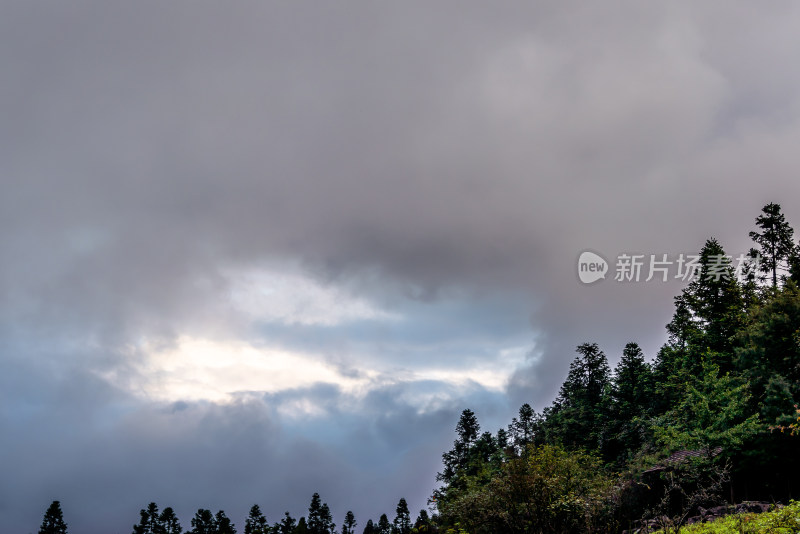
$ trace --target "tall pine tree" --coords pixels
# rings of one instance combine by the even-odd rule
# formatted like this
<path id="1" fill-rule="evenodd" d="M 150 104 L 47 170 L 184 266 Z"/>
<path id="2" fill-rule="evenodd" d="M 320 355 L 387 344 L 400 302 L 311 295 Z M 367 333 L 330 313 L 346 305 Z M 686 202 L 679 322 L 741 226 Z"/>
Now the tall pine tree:
<path id="1" fill-rule="evenodd" d="M 401 497 L 396 508 L 396 516 L 393 522 L 393 530 L 395 534 L 409 534 L 411 530 L 411 521 L 409 508 L 405 499 Z"/>
<path id="2" fill-rule="evenodd" d="M 64 522 L 61 507 L 59 501 L 53 501 L 45 513 L 43 519 L 41 526 L 39 530 L 39 534 L 67 534 L 67 524 Z"/>
<path id="3" fill-rule="evenodd" d="M 236 530 L 232 522 L 226 515 L 224 511 L 219 510 L 215 517 L 216 530 L 216 534 L 236 534 Z"/>
<path id="4" fill-rule="evenodd" d="M 386 514 L 382 514 L 379 519 L 377 529 L 378 534 L 391 534 L 392 528 L 390 523 Z"/>
<path id="5" fill-rule="evenodd" d="M 612 395 L 616 413 L 627 414 L 631 416 L 643 416 L 647 411 L 652 399 L 652 372 L 649 364 L 645 361 L 645 357 L 638 344 L 631 342 L 626 345 L 623 351 L 622 357 L 614 372 Z"/>
<path id="6" fill-rule="evenodd" d="M 244 534 L 270 534 L 270 529 L 266 518 L 256 503 L 251 508 L 248 516 L 245 522 Z"/>
<path id="7" fill-rule="evenodd" d="M 321 514 L 322 512 L 322 502 L 319 493 L 315 492 L 312 496 L 312 499 L 308 509 L 308 514 L 306 524 L 307 529 L 310 534 L 323 534 Z"/>
<path id="8" fill-rule="evenodd" d="M 653 378 L 650 366 L 645 360 L 643 353 L 637 343 L 628 343 L 624 348 L 621 360 L 615 369 L 611 391 L 612 403 L 609 426 L 611 443 L 609 453 L 620 461 L 626 460 L 628 456 L 636 452 L 644 443 L 645 418 L 653 409 Z"/>
<path id="9" fill-rule="evenodd" d="M 156 503 L 151 502 L 146 509 L 140 510 L 140 520 L 139 524 L 133 527 L 133 534 L 164 534 L 165 530 L 160 520 L 159 512 Z"/>
<path id="10" fill-rule="evenodd" d="M 690 332 L 685 351 L 681 351 L 682 360 L 680 364 L 690 376 L 702 371 L 702 362 L 708 352 L 712 352 L 714 361 L 725 373 L 732 369 L 733 338 L 744 323 L 744 305 L 740 286 L 737 280 L 729 257 L 716 239 L 712 238 L 707 240 L 699 255 L 700 268 L 696 277 L 682 292 L 681 298 L 676 300 L 677 306 L 672 325 L 679 320 L 687 323 L 686 330 Z M 683 317 L 688 310 L 688 317 Z"/>
<path id="11" fill-rule="evenodd" d="M 342 534 L 355 534 L 355 528 L 357 523 L 356 522 L 355 517 L 352 511 L 348 511 L 345 516 L 342 526 Z"/>
<path id="12" fill-rule="evenodd" d="M 297 523 L 295 519 L 292 517 L 288 511 L 286 511 L 284 517 L 280 522 L 275 524 L 272 530 L 274 534 L 293 534 Z"/>
<path id="13" fill-rule="evenodd" d="M 194 517 L 191 521 L 192 531 L 191 529 L 190 534 L 217 534 L 217 527 L 215 519 L 211 511 L 207 509 L 198 509 Z"/>
<path id="14" fill-rule="evenodd" d="M 793 229 L 786 221 L 779 204 L 771 203 L 762 208 L 762 213 L 754 220 L 760 231 L 750 231 L 750 237 L 760 247 L 761 263 L 761 271 L 771 276 L 773 288 L 777 286 L 779 271 L 789 269 L 790 259 L 796 254 L 796 248 L 793 241 Z"/>
<path id="15" fill-rule="evenodd" d="M 181 534 L 182 530 L 182 527 L 174 511 L 171 507 L 166 507 L 163 511 L 160 517 L 160 521 L 164 534 Z"/>
<path id="16" fill-rule="evenodd" d="M 599 450 L 606 442 L 610 403 L 611 373 L 606 356 L 595 343 L 584 343 L 577 347 L 578 356 L 572 363 L 566 380 L 562 385 L 558 396 L 547 417 L 548 434 L 565 445 L 572 447 L 582 447 L 592 450 Z"/>
<path id="17" fill-rule="evenodd" d="M 448 485 L 453 483 L 462 470 L 466 469 L 470 459 L 470 451 L 478 439 L 480 428 L 476 415 L 470 409 L 464 409 L 456 427 L 457 438 L 454 442 L 453 449 L 443 454 L 443 461 L 444 467 L 443 471 L 437 474 L 437 480 L 441 481 Z"/>
<path id="18" fill-rule="evenodd" d="M 364 529 L 363 530 L 362 534 L 376 534 L 377 532 L 376 528 L 374 525 L 373 520 L 369 519 L 366 524 Z"/>
<path id="19" fill-rule="evenodd" d="M 533 444 L 536 431 L 541 422 L 532 407 L 527 402 L 520 407 L 517 417 L 513 418 L 511 423 L 508 428 L 508 432 L 516 454 L 520 455 L 524 454 L 529 444 Z"/>
<path id="20" fill-rule="evenodd" d="M 312 497 L 312 500 L 308 510 L 307 527 L 309 534 L 333 534 L 335 526 L 333 522 L 331 513 L 327 503 L 322 503 L 319 494 L 315 492 Z"/>

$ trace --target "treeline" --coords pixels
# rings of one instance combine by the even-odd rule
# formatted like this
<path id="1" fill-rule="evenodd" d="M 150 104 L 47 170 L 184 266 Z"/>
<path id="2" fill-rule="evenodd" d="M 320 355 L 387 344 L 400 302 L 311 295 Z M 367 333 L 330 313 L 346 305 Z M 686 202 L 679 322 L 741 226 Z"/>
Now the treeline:
<path id="1" fill-rule="evenodd" d="M 797 405 L 800 398 L 800 247 L 778 204 L 765 205 L 749 235 L 755 246 L 736 265 L 716 239 L 707 240 L 695 261 L 696 274 L 674 301 L 674 316 L 666 327 L 668 340 L 650 363 L 636 343 L 627 344 L 614 371 L 597 343 L 582 344 L 554 403 L 538 414 L 526 403 L 506 429 L 483 433 L 474 412 L 465 409 L 457 425 L 454 447 L 443 454 L 443 469 L 436 477 L 442 483 L 430 498 L 438 513 L 437 528 L 445 532 L 494 533 L 617 532 L 638 527 L 676 531 L 704 507 L 727 501 L 754 500 L 785 501 L 798 495 L 800 466 Z"/>
<path id="2" fill-rule="evenodd" d="M 314 492 L 308 511 L 308 515 L 296 519 L 287 511 L 282 519 L 270 525 L 267 519 L 257 504 L 252 506 L 245 521 L 243 530 L 243 534 L 336 534 L 336 527 L 329 506 L 322 502 L 319 494 Z M 401 498 L 396 508 L 394 520 L 390 522 L 386 514 L 382 514 L 376 523 L 369 519 L 365 525 L 361 534 L 408 534 L 428 532 L 432 523 L 426 510 L 421 510 L 416 521 L 412 522 L 406 499 Z M 140 510 L 140 522 L 133 526 L 132 534 L 182 534 L 184 530 L 172 507 L 166 507 L 160 512 L 156 503 L 150 503 L 147 508 Z M 185 534 L 237 534 L 237 529 L 222 509 L 215 514 L 209 509 L 199 509 L 191 520 L 191 528 Z M 68 532 L 59 501 L 54 501 L 46 511 L 38 534 L 67 534 Z M 341 534 L 356 534 L 357 521 L 352 511 L 347 511 L 340 529 Z"/>

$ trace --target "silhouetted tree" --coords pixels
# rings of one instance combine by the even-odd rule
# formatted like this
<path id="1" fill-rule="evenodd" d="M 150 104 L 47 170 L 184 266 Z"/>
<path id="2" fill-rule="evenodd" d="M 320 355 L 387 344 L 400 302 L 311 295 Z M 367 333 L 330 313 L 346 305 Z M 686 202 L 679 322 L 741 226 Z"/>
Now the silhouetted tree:
<path id="1" fill-rule="evenodd" d="M 314 534 L 332 534 L 335 527 L 330 510 L 327 503 L 322 503 L 318 493 L 314 493 L 308 510 L 307 527 L 309 533 Z"/>
<path id="2" fill-rule="evenodd" d="M 355 534 L 355 530 L 356 522 L 354 515 L 352 511 L 348 511 L 343 522 L 342 527 L 342 534 Z"/>
<path id="3" fill-rule="evenodd" d="M 165 530 L 162 525 L 157 505 L 153 502 L 151 502 L 146 509 L 140 510 L 140 520 L 139 524 L 133 527 L 133 534 L 164 534 Z"/>
<path id="4" fill-rule="evenodd" d="M 288 511 L 286 511 L 284 517 L 280 522 L 276 523 L 273 527 L 273 532 L 276 534 L 293 534 L 296 526 L 296 520 L 292 517 Z"/>
<path id="5" fill-rule="evenodd" d="M 397 534 L 409 534 L 411 529 L 411 522 L 409 509 L 405 499 L 401 497 L 396 508 L 396 516 L 393 522 L 394 532 Z"/>
<path id="6" fill-rule="evenodd" d="M 166 507 L 162 512 L 160 519 L 161 526 L 163 529 L 164 534 L 181 534 L 182 528 L 178 519 L 171 507 Z"/>
<path id="7" fill-rule="evenodd" d="M 762 208 L 762 214 L 757 217 L 755 221 L 761 231 L 751 231 L 748 236 L 760 246 L 761 264 L 761 269 L 763 273 L 771 274 L 772 286 L 777 287 L 778 273 L 779 269 L 788 269 L 790 259 L 796 253 L 796 248 L 793 242 L 793 229 L 786 221 L 779 204 L 771 203 Z"/>
<path id="8" fill-rule="evenodd" d="M 444 467 L 443 471 L 437 474 L 437 480 L 443 481 L 447 486 L 454 481 L 460 470 L 466 468 L 470 458 L 470 450 L 477 440 L 480 432 L 480 426 L 474 412 L 466 408 L 462 413 L 456 428 L 457 438 L 454 442 L 453 449 L 443 454 L 443 461 Z"/>
<path id="9" fill-rule="evenodd" d="M 320 516 L 322 531 L 323 534 L 335 534 L 335 524 L 332 518 L 332 514 L 327 503 L 323 503 L 321 510 Z"/>
<path id="10" fill-rule="evenodd" d="M 224 511 L 221 510 L 217 512 L 215 517 L 216 531 L 217 534 L 236 534 L 236 530 L 232 522 L 226 515 Z"/>
<path id="11" fill-rule="evenodd" d="M 217 527 L 215 519 L 211 511 L 207 509 L 198 509 L 194 517 L 191 521 L 192 529 L 189 534 L 217 534 Z"/>
<path id="12" fill-rule="evenodd" d="M 527 402 L 520 407 L 517 417 L 513 418 L 508 430 L 514 448 L 517 455 L 521 455 L 527 450 L 527 446 L 534 442 L 534 438 L 538 422 L 536 414 L 532 407 Z"/>
<path id="13" fill-rule="evenodd" d="M 67 534 L 67 524 L 64 522 L 62 512 L 60 505 L 60 501 L 53 501 L 45 513 L 43 519 L 41 526 L 39 530 L 39 534 Z"/>
<path id="14" fill-rule="evenodd" d="M 269 534 L 270 529 L 266 518 L 256 503 L 251 508 L 247 519 L 246 520 L 244 530 L 244 534 Z"/>
<path id="15" fill-rule="evenodd" d="M 382 514 L 379 519 L 377 529 L 378 534 L 391 534 L 391 525 L 386 514 Z"/>

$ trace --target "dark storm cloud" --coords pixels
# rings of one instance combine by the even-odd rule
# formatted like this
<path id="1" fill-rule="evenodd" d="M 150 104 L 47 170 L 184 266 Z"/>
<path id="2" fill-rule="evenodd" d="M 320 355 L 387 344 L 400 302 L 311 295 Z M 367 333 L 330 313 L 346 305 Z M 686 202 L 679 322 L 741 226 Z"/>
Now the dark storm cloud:
<path id="1" fill-rule="evenodd" d="M 501 7 L 471 2 L 310 5 L 295 3 L 140 2 L 127 5 L 97 2 L 9 2 L 0 7 L 0 181 L 0 355 L 2 472 L 15 483 L 0 495 L 2 522 L 31 530 L 30 518 L 56 497 L 76 511 L 75 525 L 90 525 L 88 502 L 105 502 L 109 529 L 152 499 L 177 506 L 185 522 L 192 506 L 229 507 L 241 517 L 250 488 L 269 498 L 291 485 L 284 507 L 296 507 L 317 490 L 341 513 L 358 503 L 391 512 L 392 500 L 419 491 L 420 478 L 433 472 L 460 408 L 474 402 L 492 407 L 490 418 L 526 400 L 543 407 L 553 396 L 580 341 L 599 341 L 613 360 L 628 340 L 641 341 L 651 357 L 661 341 L 678 283 L 580 286 L 574 273 L 577 254 L 590 247 L 611 259 L 620 252 L 693 253 L 713 234 L 734 254 L 745 250 L 754 215 L 768 201 L 783 202 L 789 220 L 798 225 L 798 103 L 800 76 L 788 66 L 796 64 L 798 8 L 792 4 L 754 5 L 742 2 L 644 4 L 510 3 Z M 292 393 L 309 402 L 326 403 L 344 425 L 334 454 L 307 428 L 295 435 L 263 404 L 243 401 L 229 408 L 192 404 L 168 413 L 105 383 L 104 372 L 134 377 L 142 339 L 169 347 L 177 337 L 237 328 L 221 303 L 232 288 L 227 269 L 255 267 L 270 260 L 292 260 L 323 283 L 342 286 L 382 308 L 416 315 L 389 336 L 394 345 L 370 358 L 402 359 L 402 340 L 417 358 L 462 334 L 482 351 L 530 338 L 532 366 L 518 371 L 509 387 L 510 401 L 466 390 L 462 404 L 422 415 L 397 398 L 410 392 L 380 389 L 369 402 L 338 413 L 341 391 L 321 388 Z M 379 440 L 391 467 L 358 470 L 343 449 L 366 456 Z M 339 332 L 365 354 L 379 334 L 364 325 L 346 324 Z M 320 345 L 331 339 L 322 328 L 300 341 L 285 327 L 271 331 L 285 346 Z M 267 473 L 253 483 L 251 465 L 264 465 Z M 456 369 L 461 348 L 444 356 Z M 368 409 L 372 404 L 392 415 L 384 420 Z M 358 362 L 342 360 L 342 367 L 358 372 Z M 159 494 L 141 473 L 159 480 Z"/>

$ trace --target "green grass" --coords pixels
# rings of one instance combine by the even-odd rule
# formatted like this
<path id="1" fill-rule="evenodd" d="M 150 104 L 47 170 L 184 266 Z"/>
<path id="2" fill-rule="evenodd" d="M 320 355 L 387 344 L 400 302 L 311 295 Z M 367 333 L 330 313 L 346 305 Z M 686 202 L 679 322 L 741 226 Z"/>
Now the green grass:
<path id="1" fill-rule="evenodd" d="M 759 534 L 763 533 L 788 534 L 800 533 L 800 502 L 792 501 L 788 505 L 780 509 L 760 514 L 748 513 L 731 515 L 712 522 L 695 524 L 682 528 L 680 532 L 686 534 Z"/>

